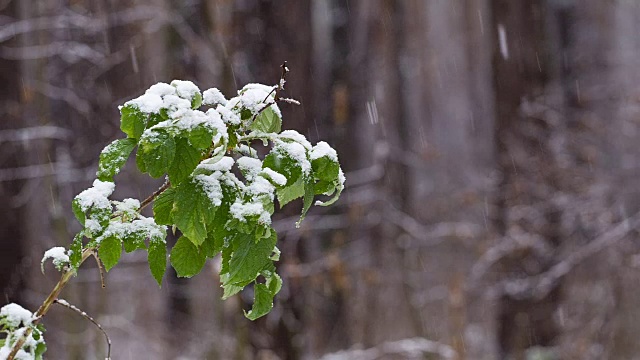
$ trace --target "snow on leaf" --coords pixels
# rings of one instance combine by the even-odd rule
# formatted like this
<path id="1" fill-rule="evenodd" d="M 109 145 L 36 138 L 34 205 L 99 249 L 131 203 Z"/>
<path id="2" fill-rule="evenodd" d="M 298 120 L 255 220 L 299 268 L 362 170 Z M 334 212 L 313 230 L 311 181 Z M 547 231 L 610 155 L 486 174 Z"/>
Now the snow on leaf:
<path id="1" fill-rule="evenodd" d="M 240 117 L 228 108 L 222 105 L 217 105 L 216 110 L 221 116 L 222 121 L 226 124 L 233 125 L 239 125 L 241 121 Z"/>
<path id="2" fill-rule="evenodd" d="M 147 92 L 139 97 L 126 102 L 125 107 L 129 106 L 134 107 L 138 109 L 144 113 L 155 113 L 159 112 L 163 105 L 163 100 L 161 96 L 155 93 L 151 93 Z"/>
<path id="3" fill-rule="evenodd" d="M 25 309 L 21 306 L 15 303 L 11 303 L 4 306 L 0 309 L 0 317 L 3 317 L 8 324 L 10 326 L 15 328 L 21 326 L 26 326 L 30 325 L 32 321 L 33 315 L 30 311 Z"/>
<path id="4" fill-rule="evenodd" d="M 258 159 L 246 156 L 243 156 L 237 160 L 238 167 L 247 180 L 251 180 L 255 177 L 261 172 L 262 168 L 262 162 Z"/>
<path id="5" fill-rule="evenodd" d="M 63 266 L 67 265 L 69 262 L 69 257 L 64 247 L 53 247 L 45 252 L 41 261 L 41 269 L 44 274 L 44 264 L 48 259 L 52 259 L 54 266 L 59 270 L 61 270 Z"/>
<path id="6" fill-rule="evenodd" d="M 219 104 L 223 106 L 227 104 L 227 100 L 221 92 L 221 91 L 216 88 L 211 88 L 204 91 L 203 94 L 203 105 L 214 106 Z"/>
<path id="7" fill-rule="evenodd" d="M 274 184 L 278 186 L 282 186 L 286 185 L 287 181 L 286 177 L 283 175 L 275 171 L 270 168 L 266 168 L 262 169 L 261 174 L 272 180 Z"/>
<path id="8" fill-rule="evenodd" d="M 129 138 L 117 139 L 103 149 L 99 158 L 99 164 L 97 174 L 98 179 L 105 181 L 112 180 L 113 176 L 119 173 L 126 162 L 131 152 L 138 142 L 135 139 Z"/>
<path id="9" fill-rule="evenodd" d="M 91 207 L 102 208 L 110 208 L 110 204 L 108 198 L 113 192 L 115 188 L 115 184 L 112 182 L 95 179 L 92 187 L 83 191 L 75 198 L 81 211 L 84 212 L 88 211 Z"/>
<path id="10" fill-rule="evenodd" d="M 312 161 L 318 159 L 322 157 L 328 157 L 331 161 L 337 162 L 338 160 L 337 154 L 335 150 L 329 146 L 326 142 L 320 141 L 312 148 L 310 154 L 310 158 Z"/>
<path id="11" fill-rule="evenodd" d="M 171 82 L 171 86 L 175 87 L 178 95 L 179 96 L 185 99 L 191 100 L 196 94 L 200 92 L 199 88 L 191 81 L 178 80 L 174 80 Z"/>
<path id="12" fill-rule="evenodd" d="M 286 130 L 281 132 L 278 136 L 280 139 L 285 140 L 289 140 L 297 142 L 301 144 L 305 149 L 310 150 L 312 149 L 311 143 L 307 140 L 305 136 L 301 134 L 294 130 Z"/>

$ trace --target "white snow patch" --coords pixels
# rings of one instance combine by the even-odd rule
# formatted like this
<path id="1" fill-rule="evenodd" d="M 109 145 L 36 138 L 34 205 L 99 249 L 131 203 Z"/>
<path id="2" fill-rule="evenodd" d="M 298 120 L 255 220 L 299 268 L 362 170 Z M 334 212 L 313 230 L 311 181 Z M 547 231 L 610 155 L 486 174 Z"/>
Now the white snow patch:
<path id="1" fill-rule="evenodd" d="M 106 208 L 111 206 L 107 197 L 111 195 L 115 189 L 115 185 L 113 182 L 103 181 L 96 179 L 93 183 L 94 186 L 81 192 L 76 198 L 80 206 L 82 211 L 87 211 L 90 207 L 94 206 L 98 208 Z"/>
<path id="2" fill-rule="evenodd" d="M 278 154 L 289 157 L 298 163 L 302 170 L 305 175 L 309 174 L 311 166 L 306 154 L 307 150 L 303 145 L 297 142 L 286 142 L 275 138 L 274 143 L 273 151 Z"/>
<path id="3" fill-rule="evenodd" d="M 342 169 L 340 167 L 338 175 L 338 179 L 340 186 L 340 187 L 344 188 L 344 184 L 346 179 Z"/>
<path id="4" fill-rule="evenodd" d="M 267 195 L 271 199 L 273 199 L 274 195 L 273 193 L 276 188 L 265 178 L 260 176 L 256 176 L 254 180 L 246 187 L 246 192 L 250 195 L 254 196 Z"/>
<path id="5" fill-rule="evenodd" d="M 172 80 L 171 85 L 175 87 L 177 91 L 178 96 L 187 99 L 191 100 L 195 95 L 195 94 L 200 92 L 200 90 L 193 82 L 189 81 L 177 80 Z"/>
<path id="6" fill-rule="evenodd" d="M 337 162 L 338 160 L 337 156 L 337 152 L 332 148 L 324 141 L 319 141 L 312 149 L 310 155 L 311 160 L 318 159 L 322 157 L 327 157 L 333 161 Z"/>
<path id="7" fill-rule="evenodd" d="M 154 218 L 150 217 L 146 217 L 140 216 L 139 219 L 135 220 L 131 223 L 131 231 L 136 233 L 141 232 L 145 233 L 151 241 L 158 241 L 165 242 L 166 232 L 166 227 L 161 225 L 156 224 Z"/>
<path id="8" fill-rule="evenodd" d="M 261 170 L 262 166 L 262 162 L 258 159 L 250 157 L 244 156 L 237 160 L 238 167 L 243 173 L 248 180 L 251 180 L 259 174 Z"/>
<path id="9" fill-rule="evenodd" d="M 277 135 L 282 139 L 286 139 L 295 141 L 299 143 L 304 146 L 307 150 L 311 150 L 313 148 L 312 147 L 311 143 L 307 140 L 305 136 L 294 130 L 286 130 Z"/>
<path id="10" fill-rule="evenodd" d="M 279 186 L 283 186 L 286 185 L 287 181 L 286 177 L 280 173 L 275 171 L 270 168 L 266 168 L 262 169 L 262 175 L 265 175 L 272 180 L 275 184 Z"/>
<path id="11" fill-rule="evenodd" d="M 95 234 L 99 232 L 102 228 L 98 220 L 94 219 L 86 219 L 85 222 L 85 229 L 87 229 L 91 234 Z"/>
<path id="12" fill-rule="evenodd" d="M 99 238 L 96 238 L 96 242 L 99 243 L 103 240 L 111 236 L 114 236 L 122 239 L 134 233 L 143 234 L 152 241 L 158 241 L 165 242 L 166 232 L 166 226 L 156 224 L 152 217 L 147 217 L 139 216 L 139 218 L 129 223 L 124 223 L 116 221 L 112 221 Z"/>
<path id="13" fill-rule="evenodd" d="M 185 99 L 173 94 L 168 94 L 163 99 L 163 103 L 162 107 L 167 109 L 167 113 L 171 118 L 183 116 L 186 111 L 191 111 L 191 103 L 189 100 Z"/>
<path id="14" fill-rule="evenodd" d="M 216 142 L 222 137 L 223 138 L 228 139 L 227 126 L 223 120 L 221 115 L 217 110 L 213 109 L 208 109 L 206 113 L 208 117 L 208 121 L 207 125 L 211 128 L 215 129 L 217 132 L 215 136 L 213 141 Z"/>
<path id="15" fill-rule="evenodd" d="M 200 168 L 211 171 L 217 171 L 226 172 L 230 171 L 234 163 L 234 159 L 228 156 L 225 156 L 215 163 L 212 164 L 207 162 L 209 159 L 202 161 L 197 167 Z"/>
<path id="16" fill-rule="evenodd" d="M 125 103 L 125 105 L 132 105 L 136 107 L 141 111 L 147 113 L 155 113 L 159 111 L 163 106 L 163 102 L 162 97 L 158 95 L 153 93 L 145 93 L 139 97 L 131 100 Z"/>
<path id="17" fill-rule="evenodd" d="M 32 319 L 33 315 L 30 311 L 25 309 L 21 306 L 15 303 L 11 303 L 4 306 L 0 309 L 0 316 L 5 317 L 9 325 L 13 327 L 19 327 L 21 323 L 25 325 L 31 324 Z"/>
<path id="18" fill-rule="evenodd" d="M 252 216 L 259 215 L 259 222 L 267 225 L 271 223 L 271 219 L 270 215 L 264 208 L 262 203 L 258 202 L 243 203 L 242 201 L 237 200 L 230 206 L 230 212 L 233 217 L 243 222 L 246 222 L 246 218 Z"/>
<path id="19" fill-rule="evenodd" d="M 159 83 L 152 85 L 145 93 L 151 94 L 155 94 L 160 96 L 163 97 L 167 95 L 175 95 L 176 93 L 176 88 L 166 83 L 160 82 Z"/>
<path id="20" fill-rule="evenodd" d="M 53 247 L 45 252 L 41 261 L 41 267 L 43 267 L 45 262 L 49 259 L 52 259 L 53 264 L 57 267 L 60 267 L 64 265 L 69 263 L 69 257 L 65 248 L 63 247 Z"/>
<path id="21" fill-rule="evenodd" d="M 126 198 L 121 202 L 115 202 L 116 206 L 116 211 L 127 214 L 131 214 L 138 211 L 140 204 L 139 200 L 130 198 Z"/>
<path id="22" fill-rule="evenodd" d="M 203 104 L 205 105 L 209 105 L 211 106 L 219 104 L 223 106 L 227 104 L 227 100 L 219 89 L 215 88 L 211 88 L 206 90 L 203 92 Z"/>
<path id="23" fill-rule="evenodd" d="M 222 188 L 220 182 L 220 172 L 215 172 L 211 175 L 207 175 L 201 174 L 196 176 L 195 179 L 202 187 L 205 193 L 212 203 L 216 207 L 220 206 L 223 198 Z"/>
<path id="24" fill-rule="evenodd" d="M 217 105 L 216 109 L 219 113 L 221 116 L 223 122 L 227 124 L 233 125 L 237 125 L 240 124 L 241 120 L 239 116 L 237 115 L 232 111 L 226 107 L 222 105 Z"/>
<path id="25" fill-rule="evenodd" d="M 256 114 L 268 104 L 269 104 L 274 112 L 280 117 L 282 117 L 279 109 L 277 105 L 274 101 L 275 95 L 275 90 L 276 86 L 269 86 L 255 83 L 251 83 L 244 86 L 238 93 L 238 101 L 241 106 L 250 110 L 252 114 Z"/>

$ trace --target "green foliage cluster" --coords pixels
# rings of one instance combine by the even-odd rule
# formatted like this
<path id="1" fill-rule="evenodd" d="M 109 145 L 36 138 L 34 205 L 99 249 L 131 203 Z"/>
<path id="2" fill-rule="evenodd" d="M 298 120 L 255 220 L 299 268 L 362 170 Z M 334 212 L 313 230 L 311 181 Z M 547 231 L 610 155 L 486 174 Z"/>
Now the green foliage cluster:
<path id="1" fill-rule="evenodd" d="M 42 360 L 46 347 L 43 336 L 45 330 L 42 324 L 35 324 L 32 322 L 33 316 L 29 311 L 16 304 L 10 304 L 3 307 L 0 311 L 0 333 L 4 333 L 4 338 L 0 339 L 0 359 L 5 359 L 12 347 L 29 328 L 31 332 L 27 338 L 24 345 L 17 354 L 17 358 L 24 359 Z"/>
<path id="2" fill-rule="evenodd" d="M 251 321 L 265 315 L 272 309 L 274 296 L 281 290 L 282 282 L 274 263 L 281 257 L 271 219 L 277 201 L 280 207 L 302 197 L 301 222 L 317 195 L 332 196 L 326 202 L 316 201 L 316 205 L 327 206 L 337 201 L 345 180 L 335 151 L 324 141 L 312 146 L 304 136 L 293 130 L 282 130 L 282 118 L 277 102 L 298 103 L 294 100 L 281 98 L 287 69 L 283 64 L 283 77 L 277 87 L 249 83 L 228 100 L 214 87 L 203 92 L 191 82 L 177 80 L 153 85 L 141 96 L 120 106 L 121 121 L 120 128 L 127 136 L 113 141 L 102 150 L 94 184 L 76 196 L 72 203 L 72 211 L 83 228 L 75 235 L 69 249 L 54 247 L 43 254 L 42 267 L 49 258 L 62 274 L 60 281 L 38 310 L 36 317 L 15 303 L 0 308 L 0 331 L 7 335 L 0 342 L 0 359 L 41 359 L 46 347 L 42 335 L 45 329 L 39 323 L 66 284 L 84 261 L 92 256 L 108 271 L 118 264 L 123 252 L 147 251 L 150 272 L 161 287 L 168 260 L 179 277 L 192 277 L 200 272 L 208 259 L 221 256 L 220 276 L 224 299 L 236 294 L 248 286 L 252 286 L 254 297 L 252 308 L 244 313 Z M 165 178 L 165 184 L 145 200 L 125 199 L 118 201 L 109 199 L 115 189 L 115 178 L 134 152 L 137 170 L 154 178 Z M 168 229 L 180 235 L 175 245 L 168 252 L 166 240 Z M 153 203 L 152 216 L 143 216 L 142 209 Z M 254 145 L 263 144 L 261 152 Z"/>
<path id="3" fill-rule="evenodd" d="M 249 84 L 239 91 L 237 96 L 228 100 L 215 88 L 201 92 L 192 82 L 174 81 L 170 84 L 159 83 L 153 86 L 143 95 L 126 103 L 121 108 L 121 129 L 127 137 L 113 141 L 101 151 L 97 178 L 92 187 L 79 194 L 73 201 L 73 211 L 83 228 L 76 236 L 69 251 L 69 266 L 75 270 L 81 263 L 81 253 L 86 249 L 97 249 L 99 257 L 107 271 L 117 264 L 123 251 L 146 250 L 151 273 L 160 286 L 167 266 L 166 227 L 177 230 L 181 235 L 170 252 L 170 262 L 179 277 L 192 277 L 201 271 L 207 260 L 221 254 L 220 277 L 225 299 L 236 294 L 247 286 L 253 283 L 254 305 L 245 315 L 252 320 L 267 314 L 273 306 L 273 299 L 283 284 L 274 264 L 279 258 L 276 233 L 270 224 L 276 201 L 282 206 L 298 198 L 303 198 L 302 220 L 312 204 L 316 195 L 333 195 L 332 199 L 317 205 L 328 205 L 336 201 L 343 187 L 344 179 L 335 151 L 322 141 L 313 147 L 301 134 L 291 130 L 282 131 L 282 119 L 277 104 L 279 88 L 257 84 Z M 133 198 L 115 202 L 108 199 L 115 187 L 113 180 L 134 151 L 137 169 L 155 178 L 166 177 L 166 183 L 153 198 L 153 218 L 141 215 L 141 203 Z M 261 158 L 252 144 L 267 144 L 268 152 Z"/>

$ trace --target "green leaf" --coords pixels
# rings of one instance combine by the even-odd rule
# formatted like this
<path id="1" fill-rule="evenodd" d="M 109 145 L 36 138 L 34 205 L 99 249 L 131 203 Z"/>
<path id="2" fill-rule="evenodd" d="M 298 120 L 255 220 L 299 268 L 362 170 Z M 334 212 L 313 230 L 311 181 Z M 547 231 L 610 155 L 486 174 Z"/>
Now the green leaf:
<path id="1" fill-rule="evenodd" d="M 230 232 L 225 226 L 230 217 L 229 211 L 230 203 L 227 199 L 223 199 L 221 206 L 217 209 L 213 220 L 207 227 L 208 232 L 207 237 L 202 245 L 202 249 L 207 257 L 211 258 L 218 254 L 224 248 L 224 239 L 229 236 Z"/>
<path id="2" fill-rule="evenodd" d="M 97 236 L 109 225 L 111 214 L 112 214 L 112 210 L 111 206 L 109 206 L 104 208 L 96 207 L 95 206 L 90 208 L 87 218 L 98 221 L 100 228 L 93 236 Z M 86 233 L 88 234 L 88 230 Z"/>
<path id="3" fill-rule="evenodd" d="M 209 198 L 203 192 L 198 184 L 192 180 L 181 183 L 176 189 L 176 191 L 172 215 L 176 224 L 183 234 L 197 246 L 200 246 L 205 240 L 207 236 L 206 224 L 212 219 L 215 213 L 215 209 L 211 204 Z"/>
<path id="4" fill-rule="evenodd" d="M 269 313 L 273 306 L 273 299 L 274 295 L 265 284 L 256 283 L 254 287 L 254 302 L 252 308 L 249 312 L 244 312 L 245 316 L 250 320 L 254 320 L 265 315 Z"/>
<path id="5" fill-rule="evenodd" d="M 156 125 L 161 122 L 168 119 L 167 111 L 165 108 L 161 108 L 159 114 L 153 113 L 148 114 L 148 118 L 147 120 L 146 127 L 147 129 L 152 127 L 152 126 Z"/>
<path id="6" fill-rule="evenodd" d="M 311 162 L 314 174 L 319 180 L 330 181 L 337 181 L 340 168 L 338 162 L 334 160 L 327 156 L 324 156 L 319 158 L 315 159 Z"/>
<path id="7" fill-rule="evenodd" d="M 263 161 L 263 168 L 270 168 L 275 171 L 283 175 L 287 178 L 287 182 L 286 186 L 290 186 L 296 182 L 302 174 L 302 170 L 299 164 L 294 160 L 285 156 L 282 156 L 273 152 L 272 152 L 267 155 Z"/>
<path id="8" fill-rule="evenodd" d="M 250 110 L 246 108 L 242 108 L 240 113 L 241 119 L 242 120 L 246 120 L 250 119 L 253 115 L 251 111 L 252 110 Z"/>
<path id="9" fill-rule="evenodd" d="M 146 249 L 145 239 L 147 238 L 147 233 L 141 229 L 141 230 L 127 234 L 122 240 L 124 246 L 125 252 L 129 253 L 139 249 Z"/>
<path id="10" fill-rule="evenodd" d="M 244 289 L 244 287 L 248 284 L 233 285 L 235 284 L 229 284 L 224 286 L 222 300 L 225 300 L 234 295 L 235 295 Z"/>
<path id="11" fill-rule="evenodd" d="M 135 139 L 129 138 L 119 139 L 114 141 L 103 149 L 100 155 L 97 175 L 98 179 L 105 181 L 113 181 L 113 177 L 119 172 L 126 162 L 131 152 L 137 143 Z"/>
<path id="12" fill-rule="evenodd" d="M 140 141 L 137 155 L 141 160 L 146 171 L 153 177 L 157 178 L 165 174 L 169 169 L 175 156 L 176 146 L 174 139 L 170 135 L 163 131 L 151 131 L 149 136 L 145 135 Z"/>
<path id="13" fill-rule="evenodd" d="M 128 105 L 120 107 L 121 117 L 121 123 L 120 127 L 123 132 L 126 133 L 129 138 L 139 139 L 143 132 L 145 127 L 145 119 L 146 115 L 142 112 L 134 105 Z"/>
<path id="14" fill-rule="evenodd" d="M 69 255 L 70 261 L 70 265 L 72 269 L 78 269 L 79 266 L 82 260 L 83 242 L 83 238 L 82 231 L 74 236 L 74 238 L 70 247 L 70 251 Z"/>
<path id="15" fill-rule="evenodd" d="M 215 130 L 211 129 L 203 124 L 192 127 L 186 134 L 186 138 L 187 137 L 190 144 L 198 149 L 208 149 L 213 143 L 213 137 L 215 134 Z"/>
<path id="16" fill-rule="evenodd" d="M 232 216 L 230 213 L 230 207 L 234 202 L 238 194 L 232 186 L 222 184 L 222 190 L 223 196 L 221 204 L 215 212 L 215 215 L 213 219 L 207 223 L 207 231 L 208 233 L 206 241 L 202 244 L 202 248 L 208 257 L 213 257 L 223 250 L 224 252 L 224 246 L 229 245 L 228 241 L 237 230 L 228 228 L 227 225 Z M 228 262 L 222 266 L 224 267 L 228 266 Z M 231 256 L 226 256 L 227 261 Z"/>
<path id="17" fill-rule="evenodd" d="M 336 188 L 335 182 L 333 181 L 328 181 L 320 180 L 314 184 L 314 194 L 317 195 L 330 195 L 334 193 Z"/>
<path id="18" fill-rule="evenodd" d="M 313 203 L 314 193 L 314 185 L 313 180 L 306 180 L 304 188 L 305 189 L 303 201 L 303 206 L 302 213 L 300 218 L 296 224 L 296 227 L 299 227 L 301 223 L 304 219 L 308 211 Z"/>
<path id="19" fill-rule="evenodd" d="M 191 99 L 191 107 L 192 109 L 196 109 L 200 107 L 202 104 L 202 96 L 200 92 L 198 91 L 199 92 L 195 92 L 195 96 Z"/>
<path id="20" fill-rule="evenodd" d="M 236 131 L 238 131 L 237 127 L 233 127 L 229 126 L 228 129 L 228 137 L 229 135 L 228 145 L 227 145 L 229 149 L 235 149 L 238 144 L 238 135 Z M 235 129 L 235 131 L 233 130 L 231 129 Z"/>
<path id="21" fill-rule="evenodd" d="M 281 208 L 293 200 L 303 196 L 305 192 L 304 183 L 302 176 L 302 170 L 298 162 L 286 156 L 282 156 L 273 152 L 272 152 L 266 156 L 263 162 L 263 168 L 269 168 L 283 175 L 287 178 L 287 184 L 281 188 L 277 188 L 276 192 Z"/>
<path id="22" fill-rule="evenodd" d="M 161 287 L 163 277 L 166 270 L 166 265 L 167 261 L 166 256 L 166 244 L 161 241 L 151 241 L 149 245 L 148 254 L 148 261 L 151 273 L 158 284 Z"/>
<path id="23" fill-rule="evenodd" d="M 270 237 L 261 239 L 256 242 L 254 237 L 250 235 L 238 233 L 232 240 L 232 245 L 234 249 L 232 256 L 229 262 L 229 271 L 228 276 L 224 280 L 223 286 L 230 284 L 239 284 L 253 281 L 264 267 L 271 262 L 270 257 L 276 244 L 277 238 L 276 232 L 272 228 Z"/>
<path id="24" fill-rule="evenodd" d="M 254 290 L 254 303 L 250 312 L 245 312 L 245 316 L 250 320 L 254 320 L 269 313 L 273 306 L 273 299 L 278 292 L 282 289 L 282 279 L 275 271 L 273 264 L 269 265 L 270 270 L 264 270 L 262 273 L 266 280 L 265 284 L 256 283 Z"/>
<path id="25" fill-rule="evenodd" d="M 136 160 L 136 165 L 139 171 L 143 173 L 147 173 L 147 168 L 145 163 L 143 157 L 137 154 L 136 153 L 135 162 Z M 140 151 L 138 148 L 138 153 L 140 153 Z"/>
<path id="26" fill-rule="evenodd" d="M 323 206 L 327 206 L 331 205 L 336 202 L 339 198 L 344 188 L 344 185 L 340 178 L 344 176 L 345 175 L 339 175 L 338 178 L 334 183 L 336 187 L 336 191 L 332 198 L 327 201 L 323 202 L 316 202 L 316 205 Z M 339 170 L 339 174 L 343 171 Z"/>
<path id="27" fill-rule="evenodd" d="M 172 185 L 178 185 L 190 175 L 200 162 L 201 152 L 190 145 L 186 139 L 178 138 L 175 142 L 175 156 L 168 172 L 169 178 Z"/>
<path id="28" fill-rule="evenodd" d="M 251 124 L 250 129 L 256 131 L 261 131 L 267 133 L 281 133 L 282 120 L 274 111 L 270 106 L 265 109 L 256 117 L 255 121 Z"/>
<path id="29" fill-rule="evenodd" d="M 280 206 L 281 207 L 285 206 L 288 203 L 292 201 L 305 195 L 305 184 L 301 175 L 296 182 L 283 188 L 276 189 L 276 192 Z"/>
<path id="30" fill-rule="evenodd" d="M 173 225 L 173 220 L 171 214 L 173 207 L 175 195 L 175 188 L 169 188 L 157 196 L 153 203 L 153 211 L 156 224 L 161 225 Z"/>
<path id="31" fill-rule="evenodd" d="M 191 277 L 199 273 L 202 269 L 206 261 L 206 257 L 187 237 L 183 236 L 178 239 L 176 244 L 171 251 L 170 260 L 171 258 L 171 264 L 179 277 Z"/>
<path id="32" fill-rule="evenodd" d="M 34 353 L 35 353 L 35 360 L 42 360 L 43 358 L 43 354 L 46 352 L 47 348 L 45 343 L 43 342 L 41 342 L 36 345 Z"/>
<path id="33" fill-rule="evenodd" d="M 72 210 L 74 214 L 77 219 L 83 226 L 85 225 L 86 215 L 82 210 L 78 200 L 76 197 L 72 202 Z"/>
<path id="34" fill-rule="evenodd" d="M 267 280 L 266 284 L 268 288 L 274 296 L 275 295 L 281 290 L 283 282 L 281 278 L 278 274 L 274 272 L 270 272 L 268 277 L 267 275 L 266 278 Z"/>
<path id="35" fill-rule="evenodd" d="M 121 256 L 122 250 L 122 241 L 114 236 L 109 236 L 101 241 L 98 254 L 100 259 L 104 265 L 107 272 L 114 266 L 117 264 Z"/>

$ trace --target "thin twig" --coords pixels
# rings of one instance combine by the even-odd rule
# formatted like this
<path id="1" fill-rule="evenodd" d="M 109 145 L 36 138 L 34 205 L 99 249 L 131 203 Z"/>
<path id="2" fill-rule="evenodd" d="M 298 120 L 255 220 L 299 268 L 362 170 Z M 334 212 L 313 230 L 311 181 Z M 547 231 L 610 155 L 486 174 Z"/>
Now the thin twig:
<path id="1" fill-rule="evenodd" d="M 274 102 L 267 103 L 252 117 L 251 122 L 255 121 L 255 120 L 264 110 L 280 101 L 285 102 L 291 104 L 300 105 L 300 102 L 294 99 L 288 98 L 282 98 L 279 93 L 284 90 L 284 86 L 286 82 L 286 75 L 289 71 L 285 60 L 281 66 L 282 71 L 280 80 L 278 84 L 268 93 L 263 102 L 266 102 L 271 95 L 275 90 L 274 98 Z"/>
<path id="2" fill-rule="evenodd" d="M 147 206 L 158 196 L 163 192 L 169 188 L 171 184 L 170 183 L 168 179 L 161 187 L 143 201 L 140 205 L 139 211 L 140 210 L 141 210 Z"/>
<path id="3" fill-rule="evenodd" d="M 32 325 L 37 325 L 48 311 L 62 290 L 71 279 L 75 273 L 72 269 L 66 268 L 62 273 L 61 278 L 39 308 L 34 315 L 34 320 L 32 321 Z M 24 345 L 33 328 L 32 326 L 26 328 L 21 337 L 14 343 L 10 353 L 7 357 L 7 360 L 13 360 L 18 352 Z M 85 249 L 82 253 L 81 264 L 95 251 L 92 249 Z"/>
<path id="4" fill-rule="evenodd" d="M 74 311 L 93 323 L 104 335 L 106 339 L 108 348 L 107 349 L 107 355 L 106 360 L 110 360 L 111 345 L 111 341 L 107 333 L 98 322 L 86 313 L 70 303 L 63 299 L 57 299 L 53 302 L 65 307 L 73 311 Z"/>
<path id="5" fill-rule="evenodd" d="M 102 288 L 106 288 L 104 274 L 102 263 L 100 259 L 96 253 L 94 251 L 93 254 L 92 254 L 96 261 L 97 265 L 99 269 L 101 284 Z"/>
<path id="6" fill-rule="evenodd" d="M 548 270 L 535 276 L 524 279 L 508 280 L 503 281 L 493 286 L 484 293 L 491 297 L 495 297 L 506 294 L 512 297 L 520 299 L 529 298 L 540 299 L 547 295 L 557 284 L 562 278 L 568 274 L 579 264 L 591 256 L 601 251 L 623 239 L 631 232 L 640 228 L 640 211 L 634 215 L 622 221 L 598 236 L 587 244 L 554 265 Z"/>

